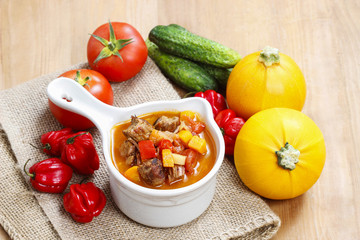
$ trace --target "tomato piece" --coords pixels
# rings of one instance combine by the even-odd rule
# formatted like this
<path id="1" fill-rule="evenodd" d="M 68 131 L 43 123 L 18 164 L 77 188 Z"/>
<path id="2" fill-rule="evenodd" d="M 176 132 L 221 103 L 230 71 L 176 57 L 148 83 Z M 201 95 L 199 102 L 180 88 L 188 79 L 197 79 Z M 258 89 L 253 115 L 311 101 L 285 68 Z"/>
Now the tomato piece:
<path id="1" fill-rule="evenodd" d="M 201 122 L 197 121 L 195 122 L 194 123 L 192 127 L 194 133 L 197 134 L 202 133 L 200 132 L 204 131 L 205 127 L 205 124 Z"/>
<path id="2" fill-rule="evenodd" d="M 173 150 L 173 146 L 170 140 L 166 139 L 162 139 L 159 144 L 159 149 L 161 153 L 163 149 L 170 149 L 171 151 Z"/>
<path id="3" fill-rule="evenodd" d="M 93 70 L 85 69 L 80 69 L 76 70 L 71 70 L 64 73 L 58 77 L 65 77 L 73 79 L 83 86 L 87 90 L 95 97 L 101 101 L 112 106 L 113 102 L 113 91 L 111 86 L 107 79 L 100 73 Z M 49 100 L 49 108 L 53 115 L 63 126 L 71 128 L 75 130 L 84 130 L 90 128 L 95 126 L 91 121 L 86 118 L 82 116 L 59 107 Z"/>
<path id="4" fill-rule="evenodd" d="M 156 150 L 154 145 L 152 141 L 150 140 L 143 140 L 139 142 L 138 143 L 139 148 L 141 159 L 141 160 L 145 160 L 155 158 L 156 156 Z"/>
<path id="5" fill-rule="evenodd" d="M 192 174 L 194 173 L 194 169 L 197 163 L 197 158 L 198 154 L 195 150 L 189 149 L 185 149 L 182 154 L 186 156 L 185 165 L 185 169 L 187 173 Z"/>
<path id="6" fill-rule="evenodd" d="M 200 121 L 196 121 L 192 119 L 188 116 L 184 116 L 184 121 L 187 122 L 190 127 L 193 134 L 198 134 L 202 132 L 205 128 L 206 127 L 205 123 L 204 123 Z"/>
<path id="7" fill-rule="evenodd" d="M 121 22 L 109 22 L 98 27 L 93 33 L 88 41 L 87 50 L 87 57 L 91 69 L 98 71 L 104 75 L 109 81 L 122 82 L 134 77 L 143 67 L 147 59 L 147 48 L 145 42 L 139 32 L 134 27 L 129 24 Z"/>

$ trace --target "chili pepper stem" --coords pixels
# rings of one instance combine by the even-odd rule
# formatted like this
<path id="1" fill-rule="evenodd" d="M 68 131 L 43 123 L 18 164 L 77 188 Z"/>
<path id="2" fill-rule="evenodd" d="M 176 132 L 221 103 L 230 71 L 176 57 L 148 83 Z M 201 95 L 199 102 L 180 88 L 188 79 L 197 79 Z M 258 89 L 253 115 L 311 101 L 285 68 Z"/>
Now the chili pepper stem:
<path id="1" fill-rule="evenodd" d="M 28 159 L 24 166 L 23 171 L 24 169 L 24 171 L 29 177 L 34 178 L 35 178 L 35 174 L 32 174 L 27 171 L 26 172 L 26 167 L 27 163 L 32 159 Z"/>
<path id="2" fill-rule="evenodd" d="M 189 92 L 185 94 L 182 98 L 185 98 L 192 97 L 197 93 L 195 92 Z"/>
<path id="3" fill-rule="evenodd" d="M 225 131 L 224 128 L 220 128 L 220 130 L 223 136 L 225 135 Z"/>
<path id="4" fill-rule="evenodd" d="M 87 181 L 88 177 L 84 177 L 86 178 L 83 178 L 79 184 L 81 185 L 82 184 L 86 181 Z"/>
<path id="5" fill-rule="evenodd" d="M 66 144 L 73 144 L 75 140 L 76 137 L 87 134 L 90 132 L 85 132 L 80 134 L 79 134 L 69 138 L 66 140 Z"/>
<path id="6" fill-rule="evenodd" d="M 31 143 L 28 144 L 30 145 L 36 149 L 41 150 L 41 148 L 39 148 L 39 147 L 34 145 Z M 48 143 L 47 142 L 47 144 L 48 144 Z M 49 146 L 50 146 L 50 145 L 49 144 Z M 44 146 L 44 148 L 45 148 L 45 147 Z"/>
<path id="7" fill-rule="evenodd" d="M 50 152 L 51 148 L 51 145 L 48 143 L 47 142 L 43 148 L 44 149 L 49 150 Z"/>
<path id="8" fill-rule="evenodd" d="M 47 143 L 41 148 L 40 148 L 36 146 L 31 143 L 29 143 L 30 145 L 36 149 L 40 150 L 44 150 L 45 149 L 49 151 L 51 150 L 51 145 L 48 143 Z"/>

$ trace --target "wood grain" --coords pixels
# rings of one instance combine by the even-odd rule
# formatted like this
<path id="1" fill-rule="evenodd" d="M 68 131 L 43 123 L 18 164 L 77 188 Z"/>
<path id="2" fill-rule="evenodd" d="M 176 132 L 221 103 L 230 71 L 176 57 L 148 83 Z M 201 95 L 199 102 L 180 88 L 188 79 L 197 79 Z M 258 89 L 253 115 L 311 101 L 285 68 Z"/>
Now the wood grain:
<path id="1" fill-rule="evenodd" d="M 307 99 L 303 111 L 315 121 L 323 132 L 327 148 L 327 158 L 324 170 L 318 182 L 305 194 L 295 199 L 283 201 L 266 201 L 282 220 L 282 226 L 274 239 L 358 239 L 360 235 L 360 208 L 357 203 L 360 198 L 360 152 L 359 148 L 360 138 L 360 60 L 358 56 L 360 49 L 360 2 L 355 0 L 339 1 L 324 0 L 282 1 L 278 0 L 238 1 L 157 1 L 153 0 L 133 1 L 56 1 L 34 0 L 30 1 L 10 0 L 0 0 L 0 89 L 7 89 L 41 75 L 49 73 L 86 60 L 86 45 L 90 34 L 98 26 L 110 20 L 128 22 L 137 28 L 144 38 L 155 25 L 162 24 L 177 23 L 198 34 L 217 41 L 232 48 L 245 55 L 261 49 L 266 45 L 277 47 L 296 61 L 304 73 L 308 88 Z M 0 233 L 0 238 L 8 239 L 3 229 Z"/>

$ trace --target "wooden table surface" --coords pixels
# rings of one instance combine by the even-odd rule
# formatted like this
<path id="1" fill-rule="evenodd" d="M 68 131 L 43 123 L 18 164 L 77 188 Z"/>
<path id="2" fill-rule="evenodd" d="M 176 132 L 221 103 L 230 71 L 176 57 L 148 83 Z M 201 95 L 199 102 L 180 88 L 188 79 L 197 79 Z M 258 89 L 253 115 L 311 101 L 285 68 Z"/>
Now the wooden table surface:
<path id="1" fill-rule="evenodd" d="M 244 56 L 268 45 L 276 47 L 294 59 L 302 70 L 306 80 L 308 89 L 306 102 L 303 111 L 316 122 L 324 134 L 327 150 L 326 164 L 319 180 L 307 193 L 295 199 L 283 201 L 267 201 L 273 211 L 281 217 L 282 225 L 274 239 L 360 239 L 360 209 L 359 205 L 360 193 L 360 94 L 360 3 L 356 0 L 337 1 L 321 0 L 285 1 L 281 0 L 229 1 L 156 1 L 152 0 L 142 1 L 58 1 L 34 0 L 30 1 L 10 0 L 0 0 L 0 89 L 7 89 L 44 74 L 49 73 L 86 60 L 86 48 L 89 35 L 100 25 L 110 20 L 128 22 L 138 29 L 145 39 L 154 25 L 176 23 L 200 35 L 217 41 L 236 50 Z M 6 233 L 1 229 L 0 237 L 7 239 Z"/>

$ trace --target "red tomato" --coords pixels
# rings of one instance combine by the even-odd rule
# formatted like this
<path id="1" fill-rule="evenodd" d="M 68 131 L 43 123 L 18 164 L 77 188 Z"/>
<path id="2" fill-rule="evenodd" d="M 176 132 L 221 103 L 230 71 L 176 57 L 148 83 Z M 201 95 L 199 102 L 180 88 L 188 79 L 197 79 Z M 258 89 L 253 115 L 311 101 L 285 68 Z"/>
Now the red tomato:
<path id="1" fill-rule="evenodd" d="M 147 47 L 140 33 L 133 27 L 127 23 L 117 22 L 108 23 L 102 25 L 96 29 L 88 41 L 87 54 L 88 61 L 91 68 L 103 74 L 109 81 L 122 82 L 134 77 L 142 68 L 146 61 L 147 57 Z"/>
<path id="2" fill-rule="evenodd" d="M 78 70 L 71 70 L 60 75 L 60 77 L 65 77 L 73 79 L 83 86 L 87 90 L 94 96 L 101 101 L 112 106 L 113 102 L 113 91 L 110 84 L 105 77 L 101 74 L 95 71 L 87 69 L 80 69 Z M 57 120 L 63 125 L 70 128 L 77 130 L 84 130 L 93 127 L 94 125 L 91 121 L 86 118 L 82 116 L 59 107 L 49 100 L 49 106 L 52 113 Z"/>

